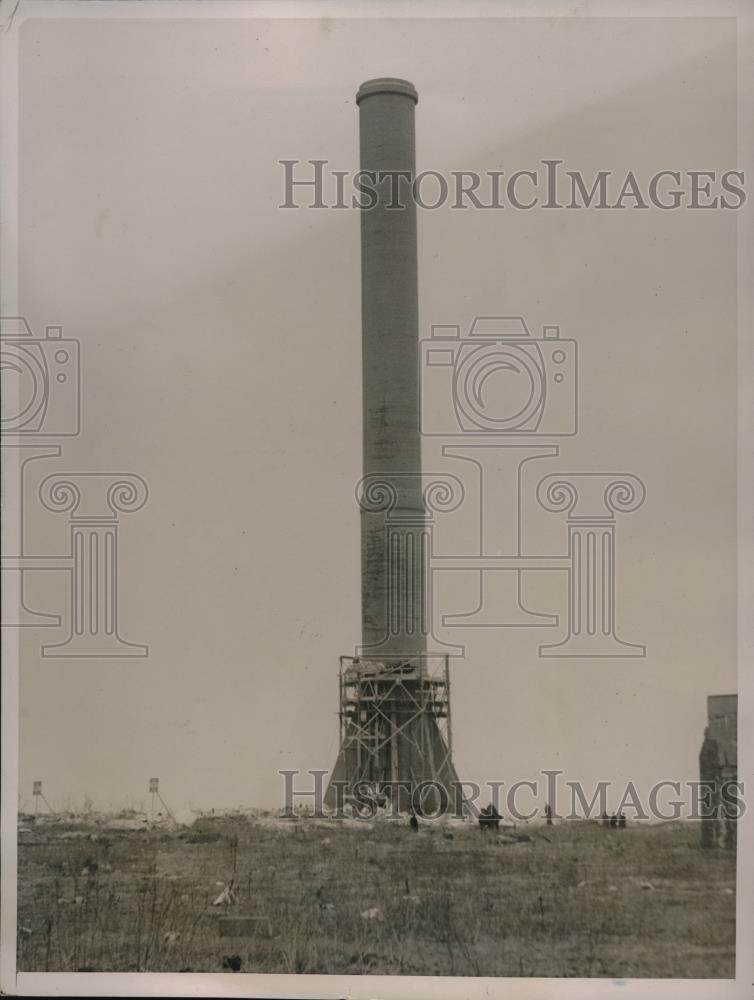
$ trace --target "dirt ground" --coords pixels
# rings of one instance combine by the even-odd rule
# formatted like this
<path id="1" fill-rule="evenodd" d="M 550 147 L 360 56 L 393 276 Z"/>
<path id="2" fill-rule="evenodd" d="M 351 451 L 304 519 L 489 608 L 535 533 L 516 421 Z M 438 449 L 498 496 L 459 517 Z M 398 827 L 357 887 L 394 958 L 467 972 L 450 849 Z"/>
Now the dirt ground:
<path id="1" fill-rule="evenodd" d="M 275 817 L 201 817 L 191 827 L 153 826 L 140 817 L 106 821 L 57 818 L 52 823 L 22 819 L 19 836 L 18 962 L 20 971 L 222 971 L 352 974 L 730 978 L 734 976 L 735 920 L 735 858 L 732 852 L 700 850 L 698 827 L 684 824 L 607 829 L 585 822 L 483 834 L 473 822 L 448 827 L 424 822 L 417 834 L 403 822 L 373 823 L 279 819 Z M 230 916 L 257 918 L 232 922 Z"/>

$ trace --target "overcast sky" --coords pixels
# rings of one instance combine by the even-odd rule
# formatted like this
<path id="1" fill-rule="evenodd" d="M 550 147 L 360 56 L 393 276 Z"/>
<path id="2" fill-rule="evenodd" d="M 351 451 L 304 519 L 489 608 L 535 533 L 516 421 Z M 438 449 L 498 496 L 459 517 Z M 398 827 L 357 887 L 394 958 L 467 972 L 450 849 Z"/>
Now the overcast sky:
<path id="1" fill-rule="evenodd" d="M 26 513 L 30 550 L 53 552 L 67 548 L 66 517 L 38 510 L 35 485 L 51 471 L 133 471 L 149 482 L 149 505 L 121 522 L 121 634 L 150 646 L 144 660 L 49 660 L 40 658 L 41 631 L 26 630 L 22 649 L 20 794 L 28 806 L 34 778 L 56 808 L 85 801 L 105 808 L 147 801 L 148 777 L 159 775 L 164 798 L 174 808 L 281 804 L 280 768 L 330 768 L 337 752 L 337 658 L 359 642 L 359 522 L 352 491 L 361 469 L 359 222 L 357 211 L 282 210 L 282 158 L 324 158 L 341 171 L 358 169 L 357 85 L 371 76 L 400 75 L 417 85 L 417 168 L 445 171 L 535 169 L 542 158 L 558 158 L 587 177 L 602 169 L 649 178 L 655 171 L 736 169 L 735 23 L 726 19 L 428 21 L 30 20 L 20 31 L 20 307 L 38 334 L 53 323 L 81 341 L 83 433 L 31 475 Z M 648 783 L 695 778 L 708 695 L 736 689 L 735 387 L 736 212 L 454 211 L 419 212 L 419 285 L 421 336 L 435 323 L 469 324 L 476 314 L 522 314 L 533 332 L 550 323 L 579 342 L 581 430 L 538 470 L 635 472 L 647 484 L 647 503 L 618 524 L 618 630 L 622 638 L 648 646 L 645 659 L 542 660 L 536 650 L 554 630 L 441 630 L 444 639 L 467 644 L 467 657 L 452 670 L 456 767 L 464 779 L 512 781 L 561 767 L 572 780 Z M 524 517 L 532 545 L 566 551 L 563 516 L 539 517 L 528 500 Z M 50 574 L 28 588 L 33 607 L 66 612 L 65 574 Z M 473 609 L 473 582 L 459 577 L 438 586 L 438 613 Z M 564 613 L 563 581 L 529 598 L 540 610 Z M 424 467 L 466 474 L 428 442 Z M 449 520 L 438 526 L 438 547 L 454 552 L 456 527 Z"/>

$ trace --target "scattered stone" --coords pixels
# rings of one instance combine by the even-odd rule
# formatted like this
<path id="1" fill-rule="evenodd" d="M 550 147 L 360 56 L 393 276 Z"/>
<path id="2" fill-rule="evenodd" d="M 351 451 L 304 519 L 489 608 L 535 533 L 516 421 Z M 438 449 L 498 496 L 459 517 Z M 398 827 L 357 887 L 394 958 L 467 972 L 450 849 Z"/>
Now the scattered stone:
<path id="1" fill-rule="evenodd" d="M 371 920 L 382 919 L 382 911 L 380 907 L 373 907 L 363 911 L 362 911 L 360 915 L 363 920 Z"/>
<path id="2" fill-rule="evenodd" d="M 213 906 L 229 905 L 236 901 L 236 897 L 234 892 L 229 885 L 226 885 L 218 896 L 213 902 Z"/>
<path id="3" fill-rule="evenodd" d="M 655 887 L 648 881 L 642 881 L 640 884 L 641 889 L 644 890 L 655 891 Z"/>

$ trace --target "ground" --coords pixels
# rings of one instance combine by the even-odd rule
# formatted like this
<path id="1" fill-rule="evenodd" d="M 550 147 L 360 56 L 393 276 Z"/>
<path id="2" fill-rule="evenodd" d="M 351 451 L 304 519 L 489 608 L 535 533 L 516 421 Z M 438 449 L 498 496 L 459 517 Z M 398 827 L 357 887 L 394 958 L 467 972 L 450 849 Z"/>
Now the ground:
<path id="1" fill-rule="evenodd" d="M 735 919 L 735 858 L 732 851 L 701 851 L 698 826 L 683 824 L 608 829 L 587 821 L 484 834 L 472 822 L 451 827 L 424 822 L 417 834 L 403 822 L 365 823 L 223 816 L 199 818 L 191 827 L 155 827 L 138 820 L 130 824 L 74 819 L 23 825 L 19 835 L 18 957 L 19 971 L 217 971 L 239 967 L 242 972 L 431 975 L 733 978 L 734 974 Z M 259 916 L 239 937 L 226 936 L 229 915 Z M 225 900 L 213 905 L 229 885 Z"/>

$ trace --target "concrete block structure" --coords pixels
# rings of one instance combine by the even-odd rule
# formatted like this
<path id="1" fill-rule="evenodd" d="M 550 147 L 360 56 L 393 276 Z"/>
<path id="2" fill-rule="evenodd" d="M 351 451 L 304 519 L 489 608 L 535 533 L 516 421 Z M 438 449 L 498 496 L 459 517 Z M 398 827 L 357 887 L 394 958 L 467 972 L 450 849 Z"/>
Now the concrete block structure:
<path id="1" fill-rule="evenodd" d="M 726 795 L 726 785 L 737 781 L 737 694 L 724 695 L 713 695 L 708 697 L 708 720 L 699 757 L 700 779 L 704 786 L 706 799 L 702 820 L 701 844 L 705 848 L 736 848 L 736 820 L 730 797 Z"/>

